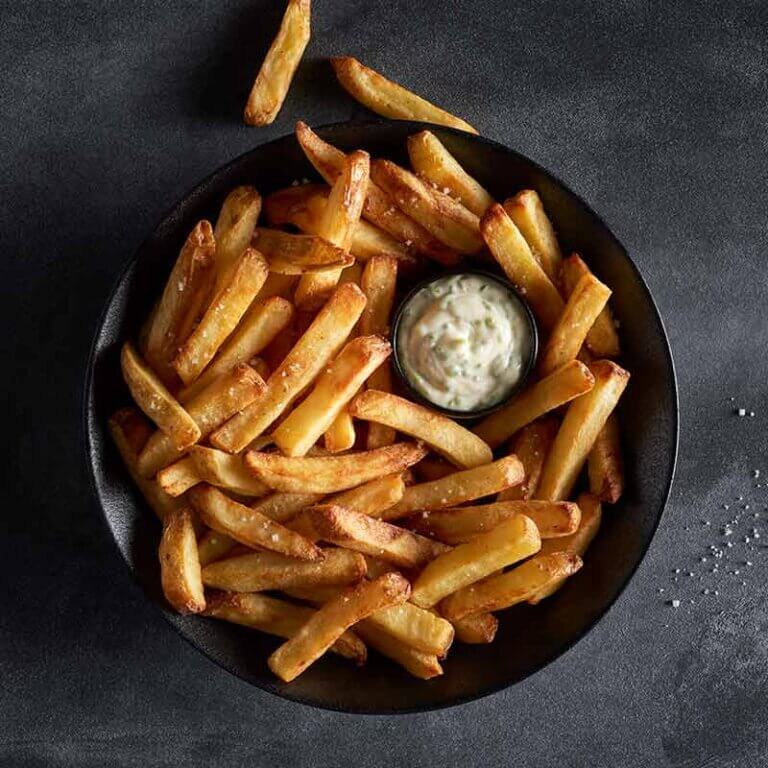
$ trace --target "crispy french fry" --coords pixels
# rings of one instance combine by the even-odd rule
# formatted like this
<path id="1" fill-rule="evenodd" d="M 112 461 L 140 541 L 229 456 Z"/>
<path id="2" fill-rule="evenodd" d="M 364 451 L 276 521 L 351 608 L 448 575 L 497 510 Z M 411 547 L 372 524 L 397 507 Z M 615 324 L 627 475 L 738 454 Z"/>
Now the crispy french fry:
<path id="1" fill-rule="evenodd" d="M 237 594 L 218 593 L 209 598 L 204 615 L 237 624 L 266 633 L 285 638 L 293 637 L 314 613 L 313 609 L 259 594 L 235 593 Z M 342 634 L 330 650 L 361 665 L 366 659 L 366 645 L 350 630 Z"/>
<path id="2" fill-rule="evenodd" d="M 339 453 L 350 449 L 354 446 L 356 438 L 356 433 L 353 421 L 347 410 L 343 409 L 336 417 L 324 434 L 324 447 L 331 453 Z"/>
<path id="3" fill-rule="evenodd" d="M 363 582 L 323 606 L 302 627 L 296 635 L 281 646 L 268 659 L 269 668 L 284 681 L 289 682 L 295 678 L 330 648 L 346 630 L 375 611 L 405 602 L 410 594 L 410 585 L 401 575 L 389 573 L 373 581 Z"/>
<path id="4" fill-rule="evenodd" d="M 532 252 L 552 282 L 557 283 L 562 256 L 558 241 L 551 223 L 544 209 L 540 198 L 535 190 L 523 190 L 505 201 L 503 207 L 527 242 Z"/>
<path id="5" fill-rule="evenodd" d="M 443 674 L 443 670 L 436 656 L 422 653 L 401 642 L 376 625 L 372 624 L 366 619 L 355 626 L 355 631 L 369 646 L 388 658 L 398 663 L 412 675 L 420 679 L 427 680 Z"/>
<path id="6" fill-rule="evenodd" d="M 259 500 L 251 505 L 252 509 L 267 517 L 281 523 L 291 519 L 304 509 L 313 505 L 323 498 L 323 494 L 295 493 L 276 493 Z"/>
<path id="7" fill-rule="evenodd" d="M 512 452 L 516 455 L 523 465 L 525 473 L 525 479 L 521 484 L 501 492 L 496 499 L 500 502 L 505 501 L 526 500 L 530 499 L 536 491 L 545 459 L 559 426 L 557 419 L 553 417 L 543 417 L 527 425 L 520 430 L 515 439 Z"/>
<path id="8" fill-rule="evenodd" d="M 198 541 L 198 553 L 201 566 L 204 567 L 213 562 L 221 559 L 230 553 L 238 546 L 238 542 L 225 535 L 208 528 Z"/>
<path id="9" fill-rule="evenodd" d="M 456 472 L 455 466 L 451 464 L 444 459 L 433 454 L 429 454 L 414 466 L 413 470 L 419 482 L 428 482 L 440 479 Z"/>
<path id="10" fill-rule="evenodd" d="M 328 499 L 328 503 L 344 507 L 374 517 L 379 517 L 384 511 L 398 502 L 402 498 L 405 488 L 401 474 L 391 474 L 368 482 L 353 489 L 336 494 Z"/>
<path id="11" fill-rule="evenodd" d="M 521 482 L 524 475 L 522 466 L 516 456 L 509 456 L 485 465 L 454 473 L 441 479 L 408 487 L 399 503 L 384 512 L 383 520 L 396 520 L 418 510 L 437 510 L 451 507 L 498 492 Z"/>
<path id="12" fill-rule="evenodd" d="M 481 612 L 468 615 L 459 619 L 455 619 L 451 622 L 454 628 L 456 639 L 465 644 L 488 644 L 494 641 L 497 632 L 499 623 L 497 618 L 493 614 L 485 612 Z"/>
<path id="13" fill-rule="evenodd" d="M 320 237 L 313 235 L 292 234 L 259 226 L 254 233 L 253 245 L 268 259 L 270 271 L 288 275 L 302 275 L 306 273 L 318 273 L 328 271 L 336 271 L 352 264 L 355 259 L 345 250 Z"/>
<path id="14" fill-rule="evenodd" d="M 545 462 L 536 498 L 548 500 L 560 500 L 568 497 L 594 443 L 616 405 L 628 382 L 630 374 L 615 363 L 604 359 L 590 364 L 589 368 L 595 379 L 594 387 L 586 394 L 578 398 L 570 405 Z"/>
<path id="15" fill-rule="evenodd" d="M 195 532 L 190 511 L 185 507 L 168 513 L 164 521 L 159 550 L 159 555 L 163 593 L 173 608 L 180 613 L 198 613 L 206 608 Z"/>
<path id="16" fill-rule="evenodd" d="M 459 467 L 470 468 L 490 463 L 493 459 L 492 451 L 486 443 L 467 429 L 450 419 L 430 409 L 395 395 L 370 389 L 359 394 L 350 405 L 350 412 L 353 417 L 382 424 L 422 441 Z"/>
<path id="17" fill-rule="evenodd" d="M 415 263 L 415 259 L 408 247 L 394 239 L 391 235 L 373 224 L 361 219 L 354 228 L 353 237 L 350 246 L 350 252 L 358 261 L 367 262 L 376 257 L 394 259 L 398 262 L 409 265 Z"/>
<path id="18" fill-rule="evenodd" d="M 237 366 L 228 374 L 216 380 L 187 403 L 187 411 L 201 430 L 201 439 L 206 437 L 220 424 L 255 400 L 265 387 L 263 380 L 253 369 L 243 364 Z M 176 450 L 167 435 L 158 430 L 149 440 L 139 456 L 138 467 L 144 477 L 152 477 L 161 469 L 182 456 L 183 452 Z"/>
<path id="19" fill-rule="evenodd" d="M 167 389 L 160 379 L 141 358 L 133 345 L 128 342 L 123 345 L 121 353 L 121 365 L 124 378 L 134 400 L 142 411 L 168 436 L 176 449 L 182 450 L 195 443 L 200 437 L 200 429 L 191 417 Z"/>
<path id="20" fill-rule="evenodd" d="M 233 455 L 207 447 L 193 446 L 189 452 L 189 457 L 201 481 L 245 497 L 260 497 L 269 494 L 269 489 L 249 472 L 244 465 L 242 455 Z"/>
<path id="21" fill-rule="evenodd" d="M 620 345 L 615 323 L 610 306 L 606 304 L 587 334 L 586 343 L 589 349 L 596 357 L 614 358 L 620 354 Z M 561 273 L 561 281 L 566 296 L 570 296 L 580 279 L 591 271 L 578 254 L 574 253 L 562 262 Z"/>
<path id="22" fill-rule="evenodd" d="M 374 112 L 390 119 L 411 120 L 442 125 L 477 134 L 477 130 L 465 121 L 449 113 L 403 87 L 395 83 L 352 57 L 339 57 L 330 59 L 340 83 L 352 97 Z"/>
<path id="23" fill-rule="evenodd" d="M 324 432 L 329 429 L 369 376 L 391 354 L 391 345 L 382 336 L 360 336 L 349 342 L 324 372 L 320 374 L 312 391 L 288 416 L 273 433 L 274 442 L 287 456 L 304 456 Z"/>
<path id="24" fill-rule="evenodd" d="M 578 571 L 582 564 L 579 556 L 562 551 L 549 554 L 539 554 L 509 571 L 486 579 L 466 587 L 443 600 L 440 605 L 441 613 L 450 620 L 457 619 L 479 612 L 500 610 L 527 600 Z"/>
<path id="25" fill-rule="evenodd" d="M 524 515 L 516 515 L 501 522 L 491 530 L 441 555 L 428 564 L 414 583 L 412 601 L 423 608 L 430 608 L 443 598 L 489 576 L 500 569 L 526 558 L 535 553 L 541 548 L 541 539 L 536 524 Z"/>
<path id="26" fill-rule="evenodd" d="M 265 301 L 270 298 L 277 296 L 287 300 L 291 300 L 293 295 L 295 285 L 298 280 L 298 276 L 294 275 L 285 275 L 274 272 L 270 273 L 262 288 L 254 301 L 254 305 Z"/>
<path id="27" fill-rule="evenodd" d="M 315 561 L 323 558 L 323 552 L 310 541 L 254 510 L 235 501 L 213 486 L 202 484 L 190 490 L 189 497 L 192 504 L 206 524 L 210 527 L 249 547 L 258 547 L 287 555 L 302 560 Z"/>
<path id="28" fill-rule="evenodd" d="M 400 472 L 418 461 L 425 454 L 425 448 L 415 443 L 403 442 L 372 451 L 354 452 L 339 456 L 311 457 L 296 458 L 252 451 L 246 454 L 246 466 L 267 485 L 277 490 L 293 493 L 332 493 L 352 488 L 384 475 Z"/>
<path id="29" fill-rule="evenodd" d="M 262 200 L 256 189 L 250 186 L 239 186 L 232 190 L 224 200 L 214 228 L 214 237 L 216 244 L 214 260 L 216 276 L 216 293 L 230 280 L 230 274 L 235 264 L 249 245 L 262 207 Z"/>
<path id="30" fill-rule="evenodd" d="M 350 283 L 339 286 L 307 330 L 270 376 L 264 392 L 211 436 L 211 442 L 214 446 L 232 453 L 239 452 L 268 428 L 315 378 L 344 342 L 357 321 L 365 304 L 365 296 L 358 287 Z"/>
<path id="31" fill-rule="evenodd" d="M 365 561 L 361 554 L 338 548 L 324 549 L 324 559 L 311 562 L 301 561 L 272 552 L 258 552 L 216 561 L 203 568 L 203 581 L 206 586 L 236 592 L 251 592 L 309 587 L 313 588 L 331 585 L 342 586 L 356 583 L 362 579 L 366 572 Z"/>
<path id="32" fill-rule="evenodd" d="M 608 503 L 616 503 L 622 494 L 624 485 L 623 460 L 622 462 L 618 420 L 614 412 L 608 418 L 603 428 L 598 434 L 588 458 L 588 473 L 591 492 L 601 500 Z"/>
<path id="33" fill-rule="evenodd" d="M 192 487 L 203 481 L 190 457 L 185 457 L 164 468 L 157 473 L 156 481 L 167 494 L 174 497 L 180 496 Z"/>
<path id="34" fill-rule="evenodd" d="M 536 382 L 514 398 L 510 403 L 487 417 L 473 428 L 473 432 L 481 438 L 492 448 L 496 448 L 521 428 L 562 405 L 589 392 L 594 387 L 594 377 L 587 366 L 576 360 L 570 362 L 547 377 Z"/>
<path id="35" fill-rule="evenodd" d="M 332 504 L 315 506 L 305 513 L 317 535 L 322 540 L 350 549 L 373 556 L 402 568 L 419 568 L 448 549 L 445 545 L 352 510 Z"/>
<path id="36" fill-rule="evenodd" d="M 249 95 L 244 111 L 243 119 L 246 124 L 253 126 L 262 126 L 270 124 L 274 121 L 282 106 L 294 75 L 310 38 L 311 0 L 289 0 L 279 30 L 266 55 Z"/>
<path id="37" fill-rule="evenodd" d="M 172 365 L 185 385 L 191 384 L 208 364 L 229 335 L 233 332 L 265 281 L 268 273 L 268 265 L 259 252 L 248 247 L 234 264 L 227 277 L 197 326 L 187 339 L 174 359 Z"/>
<path id="38" fill-rule="evenodd" d="M 540 358 L 540 375 L 545 376 L 558 369 L 577 356 L 591 327 L 605 306 L 611 294 L 611 290 L 590 273 L 583 276 L 571 292 L 560 319 L 552 330 Z"/>
<path id="39" fill-rule="evenodd" d="M 416 176 L 391 161 L 379 159 L 371 163 L 371 179 L 395 201 L 400 209 L 416 221 L 436 238 L 450 248 L 464 254 L 473 254 L 482 249 L 483 241 L 480 235 L 478 217 L 448 195 L 433 189 Z"/>
<path id="40" fill-rule="evenodd" d="M 500 265 L 509 279 L 525 297 L 542 327 L 548 332 L 554 327 L 563 311 L 564 303 L 557 289 L 535 258 L 527 242 L 500 204 L 493 204 L 480 221 L 480 229 L 482 236 L 495 259 Z"/>
<path id="41" fill-rule="evenodd" d="M 481 216 L 495 202 L 488 192 L 473 178 L 468 174 L 435 135 L 429 131 L 423 131 L 408 138 L 407 145 L 410 161 L 417 174 L 444 192 L 458 198 L 465 207 L 477 216 Z"/>

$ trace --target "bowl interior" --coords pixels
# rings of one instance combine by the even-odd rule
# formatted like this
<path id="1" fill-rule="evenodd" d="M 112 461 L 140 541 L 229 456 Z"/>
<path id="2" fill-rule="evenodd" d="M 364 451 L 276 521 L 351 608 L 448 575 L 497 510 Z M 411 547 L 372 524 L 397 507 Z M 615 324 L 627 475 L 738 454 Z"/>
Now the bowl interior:
<path id="1" fill-rule="evenodd" d="M 210 176 L 169 211 L 122 274 L 109 300 L 94 342 L 85 399 L 87 441 L 95 491 L 119 550 L 144 591 L 182 635 L 219 665 L 265 690 L 307 704 L 353 712 L 384 713 L 415 711 L 451 705 L 482 696 L 519 681 L 559 656 L 596 623 L 624 588 L 646 551 L 662 513 L 673 475 L 677 444 L 677 397 L 673 364 L 663 327 L 650 293 L 622 246 L 593 212 L 553 176 L 524 157 L 494 142 L 437 126 L 432 129 L 467 170 L 500 201 L 523 187 L 537 189 L 559 235 L 565 252 L 580 251 L 598 276 L 613 289 L 612 305 L 621 326 L 622 362 L 633 374 L 620 406 L 627 486 L 620 503 L 605 510 L 603 527 L 585 558 L 585 566 L 557 594 L 535 607 L 519 606 L 499 614 L 502 622 L 495 643 L 483 646 L 454 644 L 442 677 L 424 683 L 373 653 L 363 669 L 328 654 L 289 686 L 273 678 L 265 659 L 280 641 L 246 629 L 198 617 L 182 617 L 167 610 L 161 595 L 157 557 L 159 525 L 131 483 L 105 428 L 112 412 L 130 401 L 120 375 L 119 346 L 124 339 L 135 336 L 162 286 L 187 232 L 202 218 L 214 220 L 221 202 L 234 185 L 249 183 L 265 194 L 303 178 L 317 178 L 292 135 L 252 150 Z M 341 124 L 318 130 L 321 136 L 346 150 L 361 147 L 373 154 L 406 163 L 405 139 L 424 125 L 390 122 L 366 124 Z"/>

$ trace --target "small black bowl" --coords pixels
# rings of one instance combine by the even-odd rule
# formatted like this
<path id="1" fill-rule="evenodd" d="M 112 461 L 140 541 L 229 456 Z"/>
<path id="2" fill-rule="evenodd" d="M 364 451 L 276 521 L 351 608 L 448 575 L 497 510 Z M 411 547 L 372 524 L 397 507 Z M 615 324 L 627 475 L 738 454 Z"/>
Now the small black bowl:
<path id="1" fill-rule="evenodd" d="M 406 294 L 400 302 L 395 312 L 391 330 L 392 354 L 395 369 L 402 384 L 412 398 L 430 408 L 456 420 L 473 420 L 481 418 L 499 409 L 523 388 L 533 369 L 537 358 L 539 339 L 536 322 L 529 305 L 511 282 L 500 275 L 484 269 L 467 267 L 459 270 L 442 270 L 419 283 Z M 530 333 L 531 345 L 526 362 L 518 382 L 506 392 L 502 399 L 486 407 L 467 411 L 451 409 L 438 405 L 423 395 L 412 383 L 402 363 L 399 346 L 399 326 L 409 303 L 419 292 L 437 280 L 442 279 L 451 274 L 460 275 L 479 275 L 495 282 L 505 289 L 523 310 Z"/>

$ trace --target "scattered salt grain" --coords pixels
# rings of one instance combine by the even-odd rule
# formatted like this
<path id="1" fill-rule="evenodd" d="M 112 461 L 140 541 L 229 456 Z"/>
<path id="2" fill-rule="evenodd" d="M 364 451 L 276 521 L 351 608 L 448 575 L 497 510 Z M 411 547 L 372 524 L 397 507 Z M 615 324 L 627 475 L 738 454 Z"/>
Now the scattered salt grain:
<path id="1" fill-rule="evenodd" d="M 673 608 L 679 608 L 680 604 L 680 600 L 678 599 L 673 599 L 667 602 Z"/>

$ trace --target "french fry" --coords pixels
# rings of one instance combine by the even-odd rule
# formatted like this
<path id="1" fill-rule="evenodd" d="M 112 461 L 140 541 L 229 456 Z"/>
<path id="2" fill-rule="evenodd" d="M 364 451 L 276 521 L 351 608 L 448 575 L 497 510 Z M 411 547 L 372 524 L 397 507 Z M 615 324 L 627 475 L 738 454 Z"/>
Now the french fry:
<path id="1" fill-rule="evenodd" d="M 618 420 L 614 412 L 608 418 L 603 428 L 598 434 L 588 458 L 588 474 L 591 492 L 601 500 L 608 503 L 617 503 L 623 491 L 624 485 L 623 460 L 622 462 Z"/>
<path id="2" fill-rule="evenodd" d="M 474 254 L 481 250 L 483 241 L 480 235 L 478 217 L 452 198 L 428 186 L 418 177 L 390 161 L 379 159 L 371 163 L 371 179 L 395 201 L 400 209 L 416 221 L 442 243 L 461 254 Z"/>
<path id="3" fill-rule="evenodd" d="M 315 378 L 344 342 L 357 321 L 365 304 L 365 296 L 359 288 L 352 284 L 345 284 L 338 287 L 332 297 L 317 315 L 311 325 L 270 376 L 265 389 L 253 402 L 215 432 L 211 437 L 211 442 L 214 446 L 232 453 L 239 452 L 268 428 Z"/>
<path id="4" fill-rule="evenodd" d="M 164 521 L 159 550 L 162 589 L 166 598 L 173 608 L 180 613 L 198 613 L 205 609 L 205 600 L 195 532 L 190 511 L 186 507 L 169 512 Z"/>
<path id="5" fill-rule="evenodd" d="M 405 488 L 401 474 L 391 474 L 368 482 L 353 489 L 336 494 L 328 498 L 328 503 L 347 508 L 374 517 L 380 517 L 381 513 L 395 504 L 402 498 Z"/>
<path id="6" fill-rule="evenodd" d="M 501 522 L 491 530 L 441 555 L 426 566 L 413 585 L 412 601 L 425 609 L 435 605 L 443 598 L 489 576 L 500 569 L 524 559 L 537 552 L 541 547 L 541 539 L 535 523 L 524 515 L 516 515 Z"/>
<path id="7" fill-rule="evenodd" d="M 586 343 L 590 351 L 597 357 L 612 358 L 620 355 L 620 348 L 619 339 L 614 319 L 609 306 L 607 303 L 596 319 L 586 336 Z M 578 254 L 574 253 L 561 263 L 561 281 L 565 295 L 570 296 L 580 279 L 591 271 Z"/>
<path id="8" fill-rule="evenodd" d="M 390 573 L 368 582 L 363 582 L 323 606 L 306 622 L 295 636 L 287 641 L 269 657 L 268 664 L 271 670 L 285 682 L 290 682 L 327 651 L 347 629 L 377 610 L 405 602 L 410 594 L 410 585 L 402 576 Z"/>
<path id="9" fill-rule="evenodd" d="M 352 97 L 374 112 L 390 119 L 411 120 L 448 126 L 477 135 L 477 130 L 463 120 L 438 107 L 366 66 L 353 57 L 337 57 L 330 60 L 340 83 Z"/>
<path id="10" fill-rule="evenodd" d="M 244 497 L 260 497 L 269 494 L 269 489 L 257 479 L 245 468 L 242 455 L 233 455 L 207 447 L 193 446 L 189 452 L 189 458 L 202 481 Z"/>
<path id="11" fill-rule="evenodd" d="M 192 383 L 213 358 L 219 348 L 235 329 L 265 281 L 268 273 L 268 265 L 259 252 L 248 247 L 234 264 L 222 286 L 213 298 L 210 305 L 197 326 L 184 343 L 171 364 L 185 385 Z"/>
<path id="12" fill-rule="evenodd" d="M 262 126 L 270 124 L 274 121 L 282 106 L 294 75 L 310 38 L 310 28 L 311 6 L 310 0 L 289 0 L 279 30 L 266 55 L 249 95 L 244 111 L 243 119 L 246 124 L 253 126 Z"/>
<path id="13" fill-rule="evenodd" d="M 413 470 L 419 482 L 427 482 L 440 479 L 456 472 L 455 466 L 451 464 L 444 459 L 433 454 L 429 454 L 414 466 Z"/>
<path id="14" fill-rule="evenodd" d="M 611 294 L 611 290 L 590 273 L 583 276 L 574 288 L 570 295 L 560 318 L 551 332 L 540 358 L 539 368 L 541 376 L 546 376 L 576 358 L 590 329 L 605 306 Z"/>
<path id="15" fill-rule="evenodd" d="M 525 480 L 518 485 L 501 492 L 496 499 L 500 502 L 505 501 L 526 500 L 530 499 L 536 491 L 545 459 L 559 426 L 557 419 L 553 417 L 543 417 L 525 426 L 520 430 L 515 439 L 512 452 L 516 455 L 523 465 L 525 473 Z"/>
<path id="16" fill-rule="evenodd" d="M 353 421 L 347 410 L 343 409 L 336 417 L 328 429 L 324 432 L 324 444 L 326 449 L 331 453 L 339 453 L 350 449 L 354 446 L 356 438 L 356 433 Z"/>
<path id="17" fill-rule="evenodd" d="M 216 293 L 230 280 L 230 274 L 235 264 L 249 245 L 262 207 L 262 199 L 256 189 L 250 186 L 239 186 L 232 190 L 224 200 L 214 228 L 214 237 L 216 245 L 214 258 L 216 277 Z"/>
<path id="18" fill-rule="evenodd" d="M 314 613 L 313 609 L 259 594 L 235 593 L 237 594 L 219 593 L 210 598 L 203 615 L 233 623 L 263 632 L 285 638 L 293 637 Z M 329 648 L 332 652 L 361 664 L 366 660 L 366 646 L 351 630 L 341 635 L 334 645 Z"/>
<path id="19" fill-rule="evenodd" d="M 350 252 L 358 261 L 367 262 L 375 257 L 384 258 L 391 258 L 401 263 L 409 265 L 416 263 L 409 247 L 396 240 L 389 234 L 373 224 L 361 219 L 354 228 L 353 237 L 350 246 Z"/>
<path id="20" fill-rule="evenodd" d="M 235 366 L 231 372 L 216 380 L 186 404 L 188 412 L 200 429 L 202 439 L 208 436 L 212 430 L 252 402 L 264 391 L 265 385 L 260 376 L 246 364 Z M 182 456 L 183 452 L 176 450 L 167 435 L 159 431 L 151 436 L 138 458 L 138 468 L 144 477 L 152 477 L 161 469 Z"/>
<path id="21" fill-rule="evenodd" d="M 295 408 L 273 433 L 274 443 L 288 456 L 304 456 L 324 432 L 328 430 L 368 377 L 391 354 L 391 345 L 382 336 L 360 336 L 349 342 L 324 372 L 320 374 L 311 393 Z"/>
<path id="22" fill-rule="evenodd" d="M 408 138 L 407 145 L 410 161 L 416 173 L 439 189 L 459 199 L 464 206 L 477 216 L 481 216 L 495 202 L 488 192 L 473 178 L 468 174 L 433 133 L 425 130 Z"/>
<path id="23" fill-rule="evenodd" d="M 616 405 L 628 382 L 630 374 L 615 363 L 604 359 L 590 364 L 589 368 L 595 379 L 594 387 L 586 394 L 578 398 L 570 405 L 545 462 L 536 498 L 554 501 L 567 498 L 599 434 Z"/>
<path id="24" fill-rule="evenodd" d="M 503 207 L 527 242 L 532 252 L 546 273 L 550 280 L 557 284 L 562 256 L 558 241 L 550 220 L 545 212 L 540 198 L 535 190 L 523 190 L 505 201 Z"/>
<path id="25" fill-rule="evenodd" d="M 295 285 L 298 280 L 298 276 L 294 275 L 285 275 L 274 272 L 270 273 L 262 288 L 254 301 L 254 305 L 264 302 L 268 299 L 277 296 L 287 300 L 291 300 L 293 295 Z"/>
<path id="26" fill-rule="evenodd" d="M 251 505 L 252 510 L 281 523 L 291 519 L 304 509 L 315 504 L 323 498 L 323 494 L 293 493 L 276 493 L 259 500 Z"/>
<path id="27" fill-rule="evenodd" d="M 339 506 L 329 504 L 315 507 L 305 513 L 319 538 L 330 543 L 373 556 L 402 568 L 419 568 L 449 548 L 439 543 L 358 512 Z"/>
<path id="28" fill-rule="evenodd" d="M 202 568 L 213 562 L 221 559 L 227 555 L 238 546 L 238 542 L 225 535 L 208 528 L 198 541 L 198 556 Z"/>
<path id="29" fill-rule="evenodd" d="M 370 646 L 386 657 L 398 663 L 413 676 L 425 680 L 431 679 L 443 674 L 442 668 L 436 656 L 422 653 L 396 639 L 379 627 L 364 620 L 355 626 L 355 632 Z"/>
<path id="30" fill-rule="evenodd" d="M 440 605 L 441 613 L 450 620 L 459 619 L 474 613 L 501 610 L 528 600 L 554 584 L 578 571 L 582 564 L 579 556 L 563 552 L 557 552 L 549 554 L 539 554 L 509 571 L 486 579 L 466 587 L 444 599 Z"/>
<path id="31" fill-rule="evenodd" d="M 126 342 L 121 349 L 121 365 L 124 378 L 134 400 L 142 411 L 167 435 L 176 449 L 182 450 L 195 443 L 200 437 L 200 429 L 191 417 L 167 389 L 160 379 L 143 360 L 130 342 Z"/>
<path id="32" fill-rule="evenodd" d="M 160 300 L 153 313 L 146 335 L 144 356 L 156 373 L 167 386 L 175 385 L 177 378 L 171 362 L 179 345 L 186 340 L 185 332 L 192 326 L 189 317 L 196 318 L 209 296 L 213 280 L 213 262 L 215 247 L 213 231 L 209 222 L 204 220 L 198 223 L 185 241 L 169 277 Z"/>
<path id="33" fill-rule="evenodd" d="M 438 480 L 419 484 L 406 488 L 402 501 L 384 512 L 383 519 L 388 521 L 404 517 L 418 510 L 437 510 L 447 508 L 496 493 L 521 482 L 524 475 L 522 465 L 515 456 L 509 456 L 485 465 L 454 473 Z"/>
<path id="34" fill-rule="evenodd" d="M 368 187 L 370 158 L 367 153 L 359 150 L 351 153 L 344 160 L 341 171 L 333 185 L 318 224 L 318 235 L 347 253 L 353 238 L 354 229 L 360 218 Z M 339 269 L 328 272 L 304 275 L 300 280 L 295 293 L 296 306 L 305 309 L 317 309 L 326 301 L 336 286 L 341 276 Z"/>
<path id="35" fill-rule="evenodd" d="M 293 493 L 333 493 L 352 488 L 382 476 L 403 471 L 423 457 L 425 450 L 420 444 L 403 442 L 372 451 L 354 452 L 339 456 L 311 457 L 295 458 L 260 452 L 250 451 L 245 455 L 246 466 L 267 485 L 277 490 Z"/>
<path id="36" fill-rule="evenodd" d="M 339 270 L 352 264 L 355 260 L 347 251 L 334 245 L 321 237 L 313 235 L 292 234 L 276 230 L 259 227 L 255 231 L 252 243 L 268 260 L 270 271 L 288 275 L 302 275 L 306 273 L 316 273 Z"/>
<path id="37" fill-rule="evenodd" d="M 495 204 L 488 209 L 480 223 L 481 234 L 492 254 L 507 276 L 529 303 L 534 314 L 545 331 L 551 330 L 557 322 L 563 311 L 564 303 L 557 289 L 534 256 L 527 242 L 500 204 Z"/>
<path id="38" fill-rule="evenodd" d="M 350 405 L 350 412 L 353 417 L 382 424 L 424 442 L 457 466 L 464 468 L 471 468 L 490 463 L 493 459 L 492 451 L 486 443 L 467 429 L 450 419 L 430 409 L 395 395 L 370 389 L 359 394 Z"/>
<path id="39" fill-rule="evenodd" d="M 252 592 L 272 590 L 289 590 L 295 588 L 314 588 L 332 585 L 341 586 L 357 583 L 366 573 L 365 561 L 361 554 L 338 548 L 324 549 L 324 558 L 314 562 L 300 561 L 272 552 L 256 552 L 213 562 L 203 569 L 203 583 L 208 587 L 238 592 Z"/>
<path id="40" fill-rule="evenodd" d="M 473 428 L 473 432 L 486 442 L 492 448 L 496 448 L 520 429 L 545 414 L 589 392 L 594 386 L 594 377 L 587 366 L 578 360 L 570 362 L 547 377 L 538 381 L 519 394 L 507 405 L 487 417 Z"/>
<path id="41" fill-rule="evenodd" d="M 203 484 L 191 489 L 189 493 L 190 502 L 200 515 L 201 519 L 210 527 L 249 547 L 258 547 L 290 556 L 302 560 L 315 561 L 323 558 L 323 552 L 310 541 L 254 510 L 235 501 L 213 486 Z"/>
<path id="42" fill-rule="evenodd" d="M 192 487 L 203 481 L 190 457 L 185 457 L 164 468 L 157 473 L 156 480 L 165 493 L 173 497 L 179 497 Z"/>
<path id="43" fill-rule="evenodd" d="M 455 619 L 451 622 L 454 628 L 456 639 L 465 644 L 488 644 L 494 641 L 497 632 L 499 623 L 497 618 L 493 614 L 480 612 L 468 615 L 459 619 Z"/>

